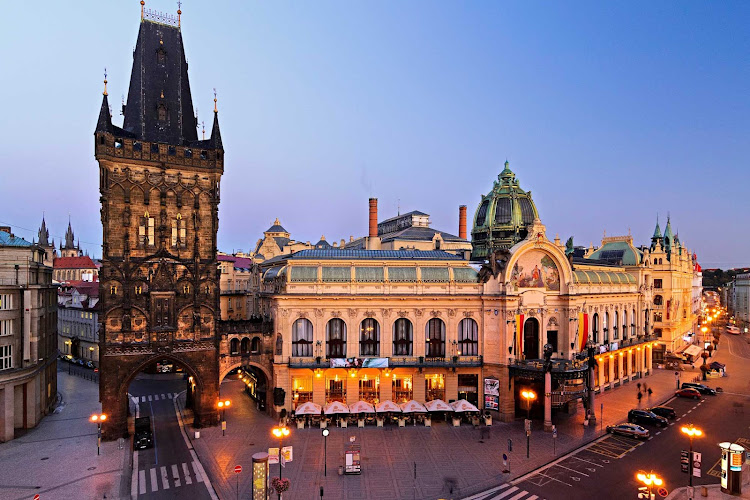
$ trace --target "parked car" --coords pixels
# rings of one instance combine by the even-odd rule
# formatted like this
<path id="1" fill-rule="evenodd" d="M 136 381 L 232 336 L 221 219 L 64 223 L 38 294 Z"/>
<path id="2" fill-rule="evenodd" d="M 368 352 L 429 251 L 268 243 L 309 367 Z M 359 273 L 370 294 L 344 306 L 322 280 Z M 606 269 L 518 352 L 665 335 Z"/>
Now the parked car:
<path id="1" fill-rule="evenodd" d="M 701 399 L 701 393 L 697 389 L 691 388 L 684 388 L 675 392 L 675 396 L 682 397 L 697 399 Z"/>
<path id="2" fill-rule="evenodd" d="M 644 411 L 648 411 L 657 415 L 668 419 L 672 419 L 676 418 L 676 413 L 674 409 L 670 407 L 662 406 L 658 406 L 656 407 L 648 408 Z"/>
<path id="3" fill-rule="evenodd" d="M 85 367 L 90 369 L 94 369 L 95 367 L 94 363 L 91 361 L 86 361 L 85 363 Z"/>
<path id="4" fill-rule="evenodd" d="M 650 435 L 649 431 L 641 426 L 631 423 L 620 423 L 622 424 L 611 425 L 606 428 L 607 432 L 611 434 L 617 434 L 632 437 L 638 439 L 647 439 Z"/>
<path id="5" fill-rule="evenodd" d="M 633 409 L 628 412 L 628 422 L 638 424 L 642 424 L 655 425 L 665 427 L 669 424 L 665 417 L 656 415 L 656 414 L 646 410 Z"/>
<path id="6" fill-rule="evenodd" d="M 716 370 L 721 371 L 725 369 L 725 364 L 715 361 L 708 366 L 713 370 Z"/>
<path id="7" fill-rule="evenodd" d="M 683 382 L 680 388 L 691 388 L 696 389 L 699 393 L 707 395 L 716 395 L 716 391 L 713 389 L 705 385 L 697 383 Z"/>
<path id="8" fill-rule="evenodd" d="M 135 419 L 135 426 L 134 447 L 137 449 L 144 449 L 153 447 L 153 433 L 151 425 L 150 417 L 139 417 Z"/>

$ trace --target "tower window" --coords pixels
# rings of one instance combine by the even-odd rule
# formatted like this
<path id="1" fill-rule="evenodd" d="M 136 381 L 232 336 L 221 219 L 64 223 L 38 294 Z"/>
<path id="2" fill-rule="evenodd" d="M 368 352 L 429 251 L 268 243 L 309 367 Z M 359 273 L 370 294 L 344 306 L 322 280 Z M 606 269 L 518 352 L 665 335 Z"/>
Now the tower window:
<path id="1" fill-rule="evenodd" d="M 172 225 L 171 242 L 173 248 L 186 248 L 186 223 L 179 213 L 177 218 L 172 221 Z"/>
<path id="2" fill-rule="evenodd" d="M 158 115 L 158 120 L 161 121 L 166 121 L 167 117 L 167 113 L 166 106 L 163 104 L 159 104 L 157 109 Z"/>
<path id="3" fill-rule="evenodd" d="M 157 52 L 157 62 L 162 65 L 165 64 L 166 60 L 166 52 L 162 49 L 160 48 Z"/>
<path id="4" fill-rule="evenodd" d="M 142 217 L 140 221 L 138 237 L 138 242 L 140 247 L 147 246 L 154 246 L 154 218 L 149 216 L 146 212 L 146 216 Z"/>

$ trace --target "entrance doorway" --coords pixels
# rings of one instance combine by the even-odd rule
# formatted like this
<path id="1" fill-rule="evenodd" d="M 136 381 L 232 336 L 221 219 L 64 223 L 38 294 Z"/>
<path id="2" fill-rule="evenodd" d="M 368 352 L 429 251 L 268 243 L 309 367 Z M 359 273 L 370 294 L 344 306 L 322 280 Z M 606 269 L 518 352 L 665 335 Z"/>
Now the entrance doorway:
<path id="1" fill-rule="evenodd" d="M 539 359 L 539 341 L 540 329 L 538 320 L 534 318 L 529 318 L 524 322 L 523 343 L 523 354 L 525 359 Z"/>

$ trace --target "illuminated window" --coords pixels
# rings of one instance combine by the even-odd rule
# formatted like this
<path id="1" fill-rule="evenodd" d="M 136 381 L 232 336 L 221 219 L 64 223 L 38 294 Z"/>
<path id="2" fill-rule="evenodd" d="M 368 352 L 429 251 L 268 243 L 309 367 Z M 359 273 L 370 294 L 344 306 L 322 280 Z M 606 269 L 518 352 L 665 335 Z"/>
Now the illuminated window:
<path id="1" fill-rule="evenodd" d="M 379 401 L 379 377 L 370 377 L 366 375 L 359 380 L 359 399 L 373 404 L 377 404 Z"/>
<path id="2" fill-rule="evenodd" d="M 413 326 L 410 320 L 403 318 L 398 318 L 394 324 L 393 331 L 393 355 L 398 356 L 411 356 L 413 353 Z"/>
<path id="3" fill-rule="evenodd" d="M 294 410 L 299 405 L 305 402 L 312 401 L 313 394 L 312 389 L 312 376 L 292 376 L 292 400 Z"/>
<path id="4" fill-rule="evenodd" d="M 346 344 L 347 338 L 346 333 L 346 324 L 341 318 L 333 318 L 326 324 L 326 358 L 339 358 L 346 357 Z"/>
<path id="5" fill-rule="evenodd" d="M 366 318 L 361 322 L 360 343 L 360 356 L 379 356 L 380 335 L 379 324 L 374 318 Z"/>
<path id="6" fill-rule="evenodd" d="M 300 318 L 294 322 L 292 329 L 292 356 L 299 357 L 311 357 L 312 355 L 313 325 L 307 318 Z"/>
<path id="7" fill-rule="evenodd" d="M 140 247 L 149 246 L 154 246 L 155 242 L 154 235 L 155 222 L 154 218 L 149 216 L 148 212 L 140 219 L 138 238 L 138 243 Z"/>
<path id="8" fill-rule="evenodd" d="M 440 318 L 431 318 L 426 325 L 426 357 L 445 357 L 445 324 Z"/>
<path id="9" fill-rule="evenodd" d="M 445 375 L 441 374 L 425 375 L 425 401 L 429 401 L 437 399 L 445 400 Z"/>
<path id="10" fill-rule="evenodd" d="M 478 327 L 476 321 L 470 318 L 465 318 L 459 323 L 458 336 L 458 351 L 456 354 L 460 356 L 478 356 Z"/>
<path id="11" fill-rule="evenodd" d="M 173 248 L 186 248 L 186 221 L 182 218 L 181 214 L 178 214 L 175 220 L 172 221 L 171 236 L 171 244 Z"/>
<path id="12" fill-rule="evenodd" d="M 412 382 L 412 376 L 398 376 L 393 373 L 392 386 L 393 401 L 397 403 L 404 403 L 413 399 Z"/>
<path id="13" fill-rule="evenodd" d="M 326 380 L 326 404 L 335 401 L 344 402 L 344 385 L 346 381 L 345 375 L 341 376 L 337 375 L 332 376 L 334 377 L 328 377 Z"/>

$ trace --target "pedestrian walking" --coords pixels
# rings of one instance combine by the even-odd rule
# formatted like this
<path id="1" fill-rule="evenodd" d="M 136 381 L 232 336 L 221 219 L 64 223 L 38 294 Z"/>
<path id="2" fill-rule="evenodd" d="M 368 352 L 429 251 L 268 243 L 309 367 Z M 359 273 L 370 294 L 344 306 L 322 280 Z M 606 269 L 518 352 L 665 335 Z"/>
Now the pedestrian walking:
<path id="1" fill-rule="evenodd" d="M 638 404 L 640 405 L 641 400 L 643 396 L 642 392 L 639 391 L 637 394 Z"/>
<path id="2" fill-rule="evenodd" d="M 650 398 L 652 394 L 652 389 L 650 388 L 647 389 L 648 397 Z"/>
<path id="3" fill-rule="evenodd" d="M 640 391 L 641 387 L 641 383 L 639 382 L 638 381 L 637 386 L 638 391 Z"/>
<path id="4" fill-rule="evenodd" d="M 643 386 L 643 391 L 646 392 L 647 392 L 648 388 L 646 383 L 644 381 Z"/>

